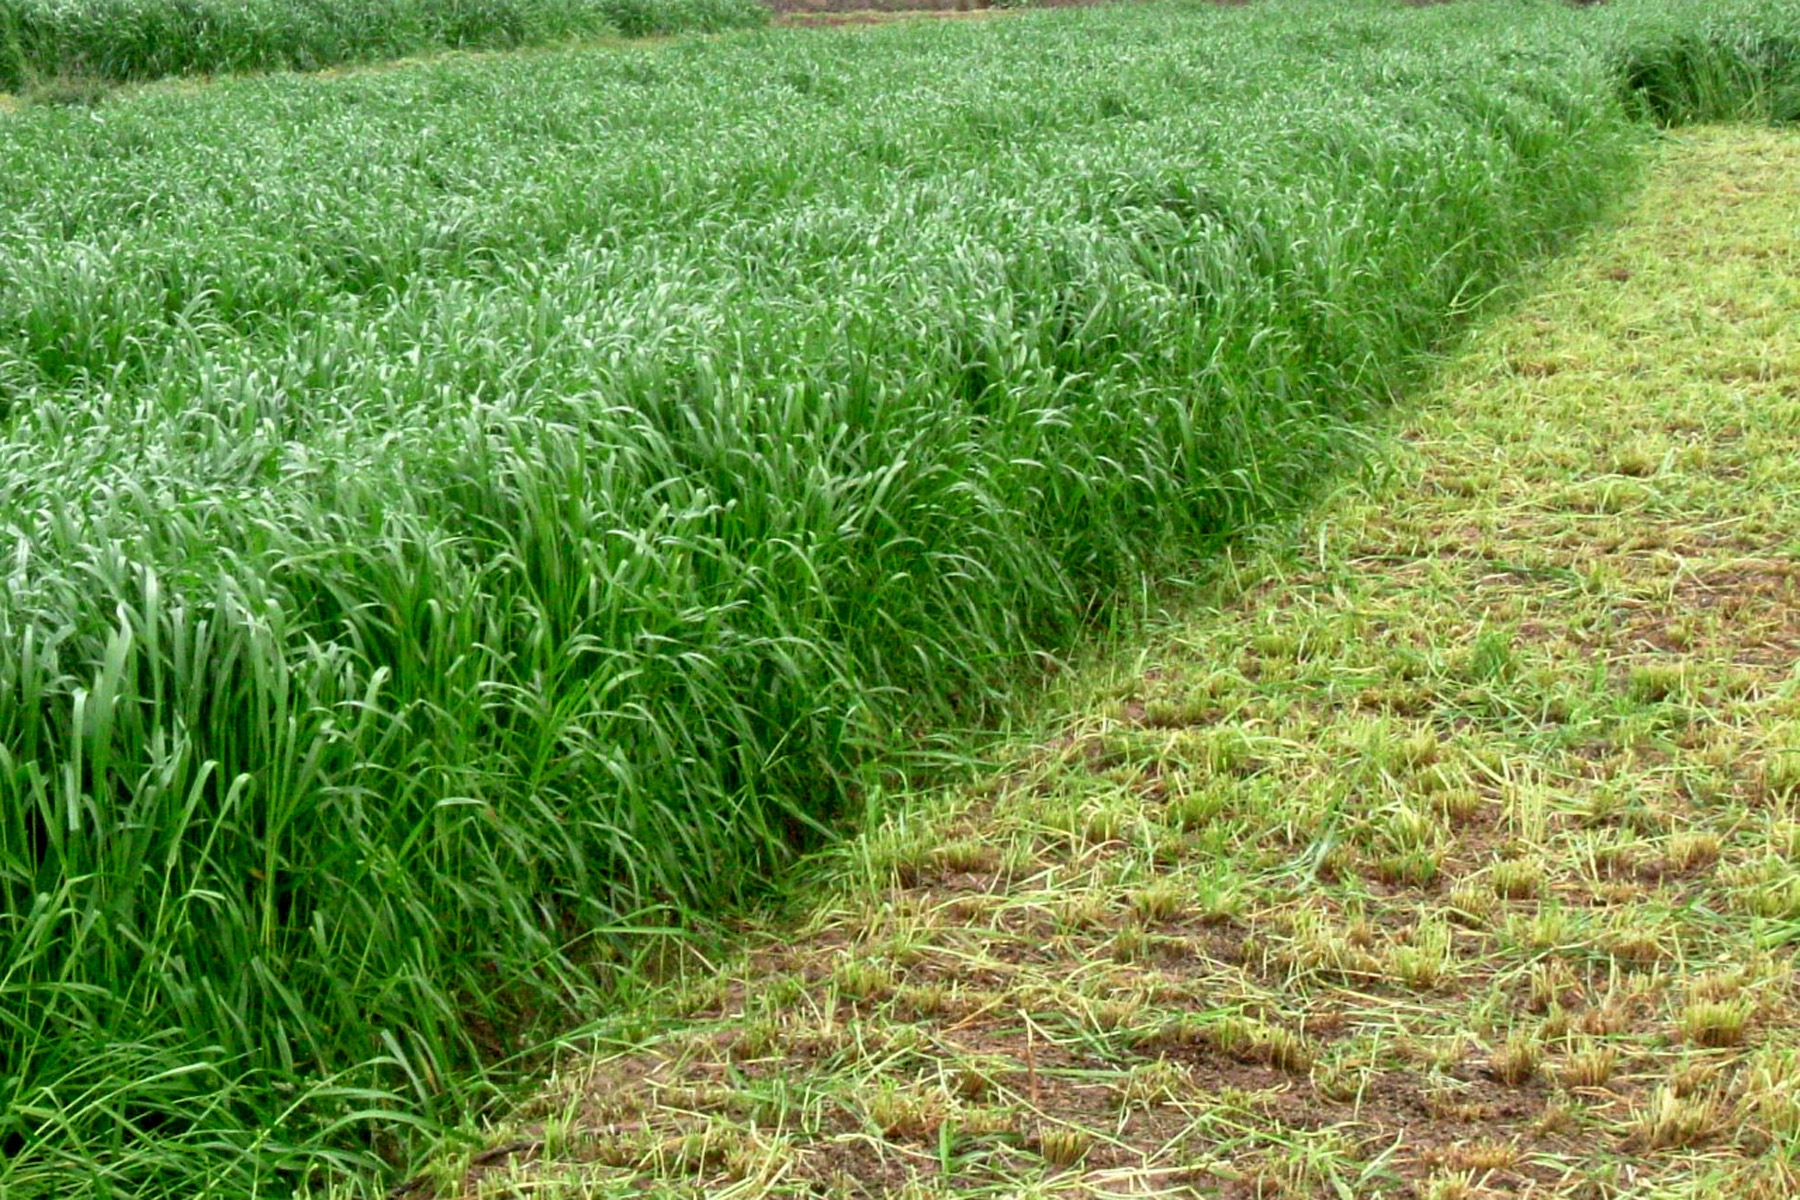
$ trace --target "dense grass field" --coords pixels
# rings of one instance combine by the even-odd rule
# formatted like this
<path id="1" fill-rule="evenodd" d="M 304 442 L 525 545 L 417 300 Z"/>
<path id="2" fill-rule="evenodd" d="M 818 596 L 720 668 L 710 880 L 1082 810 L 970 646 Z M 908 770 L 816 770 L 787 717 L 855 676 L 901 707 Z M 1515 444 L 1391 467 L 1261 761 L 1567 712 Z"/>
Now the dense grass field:
<path id="1" fill-rule="evenodd" d="M 287 69 L 309 70 L 340 63 L 390 58 L 443 47 L 499 48 L 607 35 L 638 36 L 747 27 L 766 23 L 769 11 L 757 0 L 0 0 L 0 92 L 43 87 L 53 93 L 81 96 L 83 85 L 149 79 L 172 74 Z"/>
<path id="2" fill-rule="evenodd" d="M 968 780 L 895 800 L 879 824 L 823 853 L 780 907 L 690 962 L 685 978 L 578 1031 L 540 1086 L 478 1142 L 429 1159 L 407 1195 L 417 1200 L 827 1200 L 1158 1197 L 1162 1200 L 1786 1200 L 1800 1194 L 1800 877 L 1800 321 L 1800 129 L 1740 125 L 1676 131 L 1656 149 L 1649 185 L 1475 335 L 1420 394 L 1374 425 L 1378 448 L 1316 511 L 1222 554 L 1164 622 L 1120 638 L 1034 701 L 1028 727 Z"/>
<path id="3" fill-rule="evenodd" d="M 1499 2 L 1424 9 L 1295 0 L 1235 10 L 1176 3 L 854 35 L 764 30 L 648 48 L 473 59 L 331 79 L 273 76 L 144 92 L 88 111 L 34 108 L 0 120 L 0 857 L 0 1193 L 11 1196 L 285 1194 L 305 1175 L 367 1165 L 385 1131 L 478 1103 L 474 1064 L 502 1059 L 594 998 L 618 943 L 742 893 L 871 800 L 880 769 L 931 756 L 1110 612 L 1120 592 L 1304 497 L 1361 443 L 1355 422 L 1417 376 L 1425 355 L 1490 294 L 1593 220 L 1631 178 L 1652 121 L 1795 114 L 1795 0 L 1568 8 Z"/>

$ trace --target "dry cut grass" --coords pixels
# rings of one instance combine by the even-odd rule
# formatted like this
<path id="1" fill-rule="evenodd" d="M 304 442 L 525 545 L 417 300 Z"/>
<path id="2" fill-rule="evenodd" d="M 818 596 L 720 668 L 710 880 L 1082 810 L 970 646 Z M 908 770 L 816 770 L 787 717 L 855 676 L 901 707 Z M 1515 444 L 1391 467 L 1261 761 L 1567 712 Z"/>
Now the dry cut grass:
<path id="1" fill-rule="evenodd" d="M 919 801 L 843 852 L 807 918 L 755 928 L 742 958 L 708 965 L 600 1049 L 571 1055 L 534 1103 L 483 1151 L 415 1182 L 413 1195 L 840 1197 L 1788 1197 L 1800 1189 L 1800 1015 L 1792 953 L 1800 923 L 1800 334 L 1800 141 L 1790 133 L 1715 128 L 1682 135 L 1624 225 L 1574 254 L 1533 301 L 1488 330 L 1403 423 L 1380 467 L 1338 496 L 1307 537 L 1243 554 L 1179 624 L 1087 680 L 1085 700 L 1055 735 L 1019 751 L 976 787 Z"/>

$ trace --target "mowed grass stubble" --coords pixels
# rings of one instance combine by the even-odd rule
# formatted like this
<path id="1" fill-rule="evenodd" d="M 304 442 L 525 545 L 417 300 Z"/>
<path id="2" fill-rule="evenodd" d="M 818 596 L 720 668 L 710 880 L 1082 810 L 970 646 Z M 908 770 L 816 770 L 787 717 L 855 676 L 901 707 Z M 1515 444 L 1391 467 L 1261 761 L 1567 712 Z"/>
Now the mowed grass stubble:
<path id="1" fill-rule="evenodd" d="M 26 1196 L 256 1194 L 370 1159 L 369 1129 L 427 1120 L 479 1099 L 473 1064 L 502 1058 L 593 996 L 607 945 L 744 892 L 858 805 L 873 766 L 933 752 L 933 734 L 978 723 L 1041 654 L 1072 643 L 1124 587 L 1297 500 L 1357 443 L 1354 419 L 1415 375 L 1423 354 L 1484 297 L 1591 220 L 1630 173 L 1643 134 L 1626 69 L 1638 20 L 1672 21 L 1665 7 L 1454 6 L 1424 12 L 1299 1 L 1235 12 L 1180 4 L 838 37 L 775 31 L 656 49 L 468 61 L 326 81 L 277 76 L 0 121 L 0 516 L 6 577 L 0 643 L 0 1191 Z M 1785 75 L 1759 66 L 1754 87 L 1665 118 L 1770 110 Z M 1733 29 L 1781 32 L 1800 25 L 1792 1 L 1732 6 Z"/>

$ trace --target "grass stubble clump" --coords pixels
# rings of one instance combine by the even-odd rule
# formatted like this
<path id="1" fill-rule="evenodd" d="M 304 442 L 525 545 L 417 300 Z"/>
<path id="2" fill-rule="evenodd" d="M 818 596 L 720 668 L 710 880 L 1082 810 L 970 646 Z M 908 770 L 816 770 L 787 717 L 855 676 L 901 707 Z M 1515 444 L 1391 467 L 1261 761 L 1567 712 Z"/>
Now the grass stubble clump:
<path id="1" fill-rule="evenodd" d="M 0 623 L 0 1190 L 9 1196 L 255 1194 L 367 1164 L 386 1131 L 468 1110 L 487 1094 L 469 1066 L 519 1052 L 591 999 L 618 947 L 745 890 L 878 795 L 876 769 L 922 759 L 994 710 L 1031 665 L 1107 617 L 1110 596 L 1297 502 L 1363 443 L 1355 423 L 1418 375 L 1423 356 L 1488 295 L 1591 221 L 1632 173 L 1646 130 L 1623 96 L 1620 50 L 1652 7 L 1454 6 L 1425 10 L 1298 3 L 1230 11 L 1180 4 L 839 37 L 763 31 L 654 49 L 472 59 L 334 79 L 263 77 L 0 119 L 0 527 L 7 584 Z M 1435 817 L 1397 815 L 1381 858 L 1394 881 L 1427 878 Z M 1682 118 L 1762 112 L 1785 60 L 1767 58 L 1754 96 L 1715 95 Z M 1707 19 L 1792 31 L 1794 5 L 1746 2 Z M 1355 974 L 1358 947 L 1325 939 L 1319 969 Z M 1160 952 L 1143 929 L 1111 949 L 1124 963 Z M 1505 677 L 1506 657 L 1484 643 L 1476 680 Z M 1254 1027 L 1249 1043 L 1286 1060 L 1283 1033 Z M 1634 504 L 1635 476 L 1590 502 Z M 1442 976 L 1436 943 L 1407 970 Z M 1758 903 L 1800 909 L 1771 879 Z"/>

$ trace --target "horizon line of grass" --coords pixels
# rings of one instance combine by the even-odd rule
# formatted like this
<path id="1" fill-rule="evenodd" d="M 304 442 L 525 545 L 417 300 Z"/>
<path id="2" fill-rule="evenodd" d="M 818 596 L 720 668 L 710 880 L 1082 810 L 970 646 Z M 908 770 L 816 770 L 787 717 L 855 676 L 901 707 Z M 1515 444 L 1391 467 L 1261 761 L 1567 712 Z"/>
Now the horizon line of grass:
<path id="1" fill-rule="evenodd" d="M 333 66 L 392 59 L 436 49 L 505 49 L 611 35 L 631 38 L 684 33 L 708 33 L 767 24 L 770 10 L 759 0 L 76 0 L 0 0 L 0 91 L 86 98 L 98 87 L 184 75 L 317 70 Z"/>

